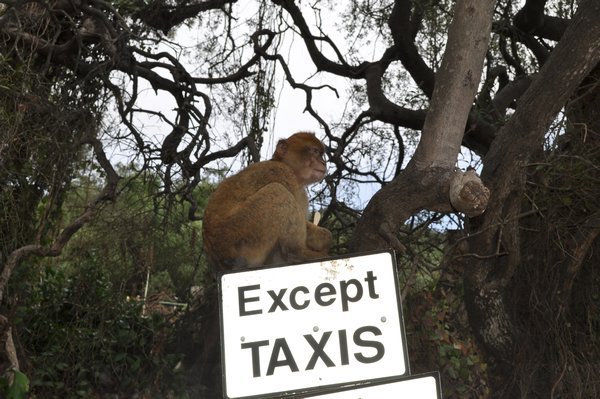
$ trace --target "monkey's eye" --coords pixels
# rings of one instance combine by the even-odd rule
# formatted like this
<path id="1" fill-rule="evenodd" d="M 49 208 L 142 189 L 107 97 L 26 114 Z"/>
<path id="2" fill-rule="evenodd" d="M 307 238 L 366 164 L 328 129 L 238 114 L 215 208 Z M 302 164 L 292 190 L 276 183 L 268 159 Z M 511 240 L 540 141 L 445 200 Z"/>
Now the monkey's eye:
<path id="1" fill-rule="evenodd" d="M 323 150 L 315 147 L 310 147 L 306 149 L 308 153 L 311 157 L 324 161 L 325 161 L 325 154 Z"/>

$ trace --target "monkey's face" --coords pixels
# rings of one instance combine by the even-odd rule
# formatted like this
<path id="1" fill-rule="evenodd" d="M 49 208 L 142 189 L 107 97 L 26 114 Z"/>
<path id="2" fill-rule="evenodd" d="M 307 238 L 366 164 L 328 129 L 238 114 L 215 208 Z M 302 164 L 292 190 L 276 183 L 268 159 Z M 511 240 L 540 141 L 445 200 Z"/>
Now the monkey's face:
<path id="1" fill-rule="evenodd" d="M 321 181 L 325 177 L 326 171 L 325 159 L 324 158 L 325 148 L 321 141 L 315 137 L 314 133 L 299 132 L 286 139 L 279 141 L 272 160 L 282 161 L 291 167 L 294 171 L 300 185 L 305 186 Z"/>
<path id="2" fill-rule="evenodd" d="M 302 166 L 301 169 L 296 171 L 296 173 L 301 184 L 307 185 L 319 182 L 326 176 L 326 163 L 324 157 L 324 150 L 321 145 L 319 146 L 314 145 L 305 147 L 301 154 L 302 158 L 301 162 Z"/>

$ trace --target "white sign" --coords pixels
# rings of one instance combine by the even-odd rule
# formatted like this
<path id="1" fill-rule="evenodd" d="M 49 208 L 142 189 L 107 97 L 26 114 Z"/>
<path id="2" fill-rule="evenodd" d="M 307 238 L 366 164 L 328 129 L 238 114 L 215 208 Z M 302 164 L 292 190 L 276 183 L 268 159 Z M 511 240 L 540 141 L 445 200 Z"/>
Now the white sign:
<path id="1" fill-rule="evenodd" d="M 394 257 L 390 252 L 378 253 L 290 266 L 250 270 L 224 274 L 220 277 L 222 350 L 224 377 L 224 392 L 227 398 L 240 398 L 294 391 L 304 391 L 311 388 L 404 375 L 408 373 L 408 363 Z"/>
<path id="2" fill-rule="evenodd" d="M 341 390 L 342 391 L 327 394 L 310 396 L 310 398 L 319 399 L 371 399 L 392 398 L 415 399 L 441 399 L 441 392 L 438 373 L 431 373 L 427 375 L 418 376 L 377 384 L 370 384 L 366 386 Z"/>

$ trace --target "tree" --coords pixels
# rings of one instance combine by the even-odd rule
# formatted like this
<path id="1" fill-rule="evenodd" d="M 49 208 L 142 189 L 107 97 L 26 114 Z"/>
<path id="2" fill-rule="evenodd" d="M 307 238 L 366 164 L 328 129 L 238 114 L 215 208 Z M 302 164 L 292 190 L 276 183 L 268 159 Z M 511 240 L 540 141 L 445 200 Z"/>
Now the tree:
<path id="1" fill-rule="evenodd" d="M 401 266 L 410 262 L 413 250 L 406 221 L 429 211 L 453 216 L 458 231 L 440 263 L 445 270 L 459 270 L 464 280 L 464 296 L 470 327 L 490 366 L 490 384 L 495 397 L 593 396 L 598 389 L 593 368 L 598 332 L 593 293 L 599 277 L 592 267 L 599 241 L 597 193 L 598 117 L 597 109 L 600 50 L 600 5 L 597 1 L 527 0 L 518 5 L 509 0 L 438 2 L 399 0 L 351 1 L 344 8 L 332 0 L 308 4 L 289 0 L 257 1 L 251 11 L 234 0 L 135 3 L 88 0 L 84 2 L 36 2 L 6 3 L 0 22 L 2 54 L 13 69 L 27 71 L 50 89 L 40 94 L 33 83 L 21 86 L 12 81 L 4 95 L 47 101 L 62 87 L 67 99 L 79 99 L 78 109 L 112 99 L 119 119 L 118 129 L 109 130 L 100 122 L 106 108 L 87 110 L 104 141 L 81 126 L 79 144 L 90 143 L 107 179 L 106 191 L 62 232 L 24 230 L 3 248 L 2 293 L 13 271 L 28 254 L 57 256 L 73 234 L 93 216 L 101 202 L 113 199 L 119 178 L 104 152 L 111 145 L 128 146 L 141 169 L 159 169 L 164 191 L 191 202 L 191 220 L 201 218 L 192 192 L 210 167 L 223 167 L 226 158 L 236 157 L 237 165 L 258 160 L 270 141 L 265 134 L 276 99 L 274 82 L 278 76 L 305 96 L 305 109 L 322 127 L 333 167 L 327 182 L 313 193 L 316 201 L 325 206 L 324 220 L 340 232 L 338 253 L 393 247 L 398 252 Z M 204 35 L 193 67 L 176 55 L 182 48 L 171 38 L 182 25 L 192 26 Z M 301 40 L 304 57 L 325 80 L 304 79 L 285 55 L 292 36 Z M 328 92 L 338 95 L 345 86 L 350 96 L 343 115 L 336 121 L 318 107 L 318 98 Z M 12 162 L 0 170 L 11 191 L 38 188 L 32 179 L 13 182 L 24 172 Z M 153 108 L 143 102 L 144 84 L 165 95 L 175 112 Z M 362 213 L 357 213 L 356 193 L 362 183 L 377 184 L 379 189 Z M 341 10 L 346 36 L 334 35 L 322 15 Z M 6 118 L 32 114 L 28 103 L 3 100 Z M 474 171 L 457 169 L 457 157 L 463 153 L 473 154 L 470 163 L 481 171 L 481 180 Z M 420 140 L 410 161 L 405 165 L 406 144 L 419 133 Z M 160 135 L 150 133 L 140 118 L 162 124 Z M 34 206 L 50 196 L 42 189 L 30 203 Z M 10 136 L 4 136 L 0 151 L 10 148 Z M 19 214 L 13 204 L 6 216 Z M 58 181 L 68 183 L 73 176 L 64 175 Z M 50 222 L 51 211 L 41 216 Z M 20 152 L 9 159 L 22 160 Z M 67 159 L 74 163 L 77 151 Z M 22 147 L 31 152 L 32 142 Z M 374 50 L 365 56 L 365 46 Z"/>

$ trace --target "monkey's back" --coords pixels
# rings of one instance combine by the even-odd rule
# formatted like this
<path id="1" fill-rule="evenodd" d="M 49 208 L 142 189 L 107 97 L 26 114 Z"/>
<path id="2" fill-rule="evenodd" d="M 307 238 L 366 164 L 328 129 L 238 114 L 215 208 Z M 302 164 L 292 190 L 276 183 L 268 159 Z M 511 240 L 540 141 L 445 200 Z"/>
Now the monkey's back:
<path id="1" fill-rule="evenodd" d="M 227 178 L 220 183 L 209 199 L 206 208 L 205 217 L 214 218 L 225 218 L 229 215 L 236 212 L 237 208 L 242 204 L 252 195 L 267 185 L 273 183 L 279 183 L 295 195 L 302 188 L 296 183 L 296 179 L 293 171 L 289 166 L 282 162 L 269 160 L 256 163 L 251 165 L 234 175 Z"/>
<path id="2" fill-rule="evenodd" d="M 281 198 L 277 198 L 283 192 L 289 192 L 288 198 L 292 198 L 298 209 L 306 209 L 308 205 L 304 189 L 298 184 L 293 169 L 283 162 L 270 160 L 253 164 L 236 174 L 222 181 L 211 196 L 205 209 L 203 224 L 203 235 L 204 245 L 210 259 L 225 259 L 229 262 L 237 263 L 230 254 L 238 253 L 241 246 L 248 247 L 262 240 L 265 234 L 266 224 L 276 224 L 281 222 L 275 216 L 282 213 L 273 207 L 281 206 Z M 275 246 L 275 242 L 268 244 Z"/>

